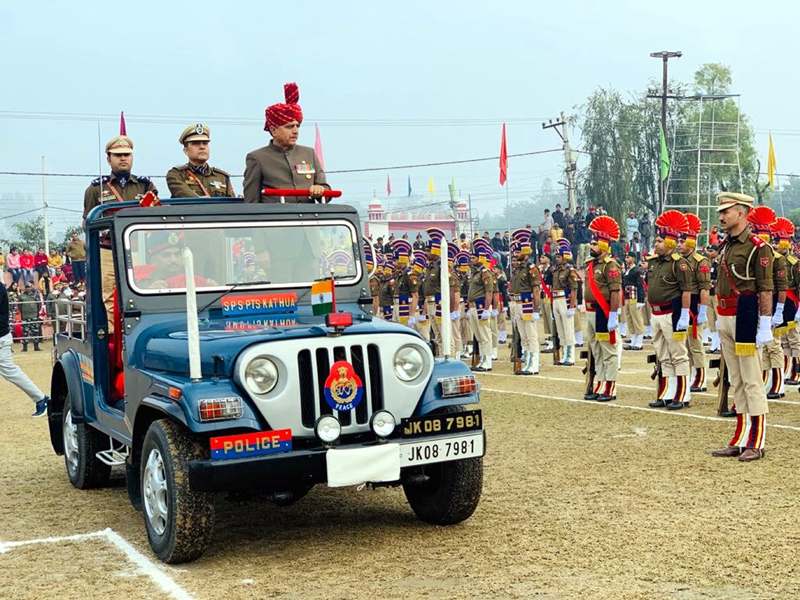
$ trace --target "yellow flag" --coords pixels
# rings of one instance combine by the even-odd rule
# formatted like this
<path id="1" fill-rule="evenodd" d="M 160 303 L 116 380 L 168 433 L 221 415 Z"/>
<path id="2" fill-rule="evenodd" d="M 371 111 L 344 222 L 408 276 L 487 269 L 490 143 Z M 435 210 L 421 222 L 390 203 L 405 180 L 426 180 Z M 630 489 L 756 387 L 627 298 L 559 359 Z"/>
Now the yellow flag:
<path id="1" fill-rule="evenodd" d="M 435 194 L 434 193 L 434 185 L 432 177 L 431 177 L 429 181 L 429 186 L 428 188 L 431 195 Z"/>
<path id="2" fill-rule="evenodd" d="M 775 179 L 776 163 L 773 144 L 771 132 L 769 134 L 769 145 L 767 167 L 767 173 L 770 187 L 775 190 Z"/>

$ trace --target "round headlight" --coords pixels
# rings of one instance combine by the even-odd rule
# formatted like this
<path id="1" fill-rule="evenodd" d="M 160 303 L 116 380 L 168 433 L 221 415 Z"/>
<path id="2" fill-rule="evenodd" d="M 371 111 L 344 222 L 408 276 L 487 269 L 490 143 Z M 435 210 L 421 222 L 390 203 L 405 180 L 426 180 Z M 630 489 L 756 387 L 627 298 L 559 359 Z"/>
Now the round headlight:
<path id="1" fill-rule="evenodd" d="M 278 381 L 278 370 L 275 364 L 267 358 L 263 357 L 257 357 L 248 364 L 245 371 L 245 383 L 250 392 L 257 395 L 267 394 L 274 388 Z"/>
<path id="2" fill-rule="evenodd" d="M 404 381 L 411 381 L 417 378 L 424 368 L 424 358 L 422 352 L 417 348 L 413 346 L 404 346 L 397 351 L 394 357 L 394 369 L 398 378 Z"/>
<path id="3" fill-rule="evenodd" d="M 325 415 L 318 419 L 315 426 L 315 434 L 323 443 L 331 443 L 336 441 L 341 435 L 341 425 L 337 418 L 331 415 Z"/>
<path id="4" fill-rule="evenodd" d="M 396 426 L 396 421 L 393 415 L 389 411 L 383 410 L 375 412 L 371 420 L 371 428 L 376 435 L 383 438 L 387 437 L 392 434 Z"/>

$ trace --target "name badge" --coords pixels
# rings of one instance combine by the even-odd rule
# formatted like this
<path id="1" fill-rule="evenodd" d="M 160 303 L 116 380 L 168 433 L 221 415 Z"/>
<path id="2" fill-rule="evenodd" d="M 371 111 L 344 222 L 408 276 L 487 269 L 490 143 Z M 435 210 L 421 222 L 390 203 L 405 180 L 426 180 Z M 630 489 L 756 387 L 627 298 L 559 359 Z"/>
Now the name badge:
<path id="1" fill-rule="evenodd" d="M 297 173 L 303 175 L 308 175 L 315 174 L 315 169 L 313 165 L 306 163 L 296 164 L 295 167 Z"/>

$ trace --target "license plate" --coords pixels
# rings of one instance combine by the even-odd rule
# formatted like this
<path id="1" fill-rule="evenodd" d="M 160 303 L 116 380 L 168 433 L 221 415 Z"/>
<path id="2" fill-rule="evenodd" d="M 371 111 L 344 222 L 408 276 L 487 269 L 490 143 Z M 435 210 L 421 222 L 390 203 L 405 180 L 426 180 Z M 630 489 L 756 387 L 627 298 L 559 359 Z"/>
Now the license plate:
<path id="1" fill-rule="evenodd" d="M 292 439 L 291 428 L 282 430 L 266 431 L 219 437 L 212 437 L 210 441 L 211 456 L 212 460 L 227 460 L 290 451 L 292 447 Z"/>
<path id="2" fill-rule="evenodd" d="M 471 435 L 401 444 L 400 457 L 400 466 L 404 467 L 450 461 L 483 456 L 484 452 L 484 434 L 480 432 Z"/>
<path id="3" fill-rule="evenodd" d="M 481 410 L 473 410 L 457 413 L 425 415 L 426 416 L 401 419 L 401 436 L 405 438 L 430 436 L 481 430 L 483 426 Z"/>

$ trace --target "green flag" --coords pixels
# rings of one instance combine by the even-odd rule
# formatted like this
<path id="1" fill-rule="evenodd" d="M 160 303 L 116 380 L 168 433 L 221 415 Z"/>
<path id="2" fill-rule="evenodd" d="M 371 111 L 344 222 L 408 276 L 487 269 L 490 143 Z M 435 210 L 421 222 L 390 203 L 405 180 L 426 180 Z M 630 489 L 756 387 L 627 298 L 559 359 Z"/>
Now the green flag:
<path id="1" fill-rule="evenodd" d="M 451 176 L 451 183 L 449 187 L 450 197 L 452 202 L 456 201 L 455 200 L 455 185 L 454 176 Z"/>
<path id="2" fill-rule="evenodd" d="M 660 135 L 660 151 L 661 173 L 661 181 L 666 180 L 670 169 L 670 162 L 663 126 L 659 123 Z"/>

